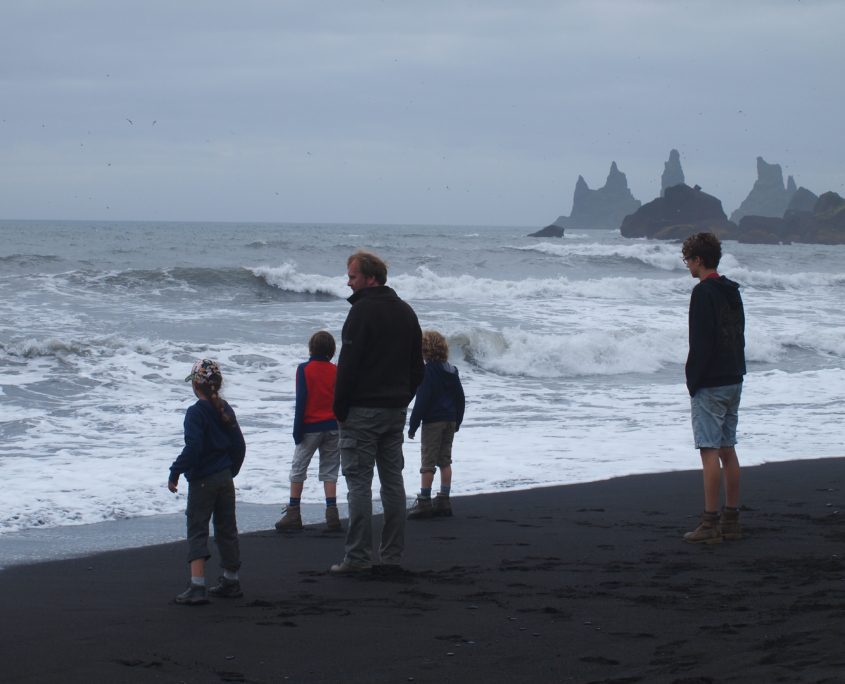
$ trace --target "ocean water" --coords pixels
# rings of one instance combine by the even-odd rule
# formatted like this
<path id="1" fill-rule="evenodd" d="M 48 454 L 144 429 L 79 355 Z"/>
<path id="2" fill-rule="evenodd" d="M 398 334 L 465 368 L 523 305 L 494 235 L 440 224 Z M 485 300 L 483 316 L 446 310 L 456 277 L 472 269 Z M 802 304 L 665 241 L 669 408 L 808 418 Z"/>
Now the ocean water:
<path id="1" fill-rule="evenodd" d="M 346 257 L 357 248 L 374 249 L 390 263 L 388 283 L 415 308 L 423 327 L 440 329 L 449 339 L 452 362 L 460 368 L 468 402 L 465 423 L 456 437 L 453 490 L 456 495 L 598 480 L 625 474 L 699 468 L 692 442 L 683 369 L 687 348 L 687 307 L 693 281 L 680 259 L 679 243 L 625 239 L 614 230 L 571 232 L 558 241 L 528 238 L 528 227 L 153 223 L 3 222 L 0 228 L 0 479 L 6 485 L 0 515 L 0 538 L 25 531 L 174 514 L 184 510 L 185 492 L 173 495 L 166 490 L 167 469 L 182 447 L 182 417 L 194 397 L 184 379 L 196 357 L 213 357 L 222 364 L 225 396 L 237 411 L 248 445 L 246 462 L 237 482 L 239 500 L 247 504 L 280 504 L 287 499 L 296 365 L 307 357 L 307 340 L 314 331 L 327 328 L 338 339 L 347 312 Z M 809 245 L 757 246 L 726 242 L 720 271 L 741 284 L 746 308 L 748 373 L 741 407 L 738 453 L 745 464 L 845 454 L 842 400 L 845 383 L 845 280 L 842 247 Z M 409 497 L 418 485 L 419 442 L 406 442 L 406 479 Z M 318 505 L 322 493 L 314 473 L 306 484 L 304 501 Z"/>

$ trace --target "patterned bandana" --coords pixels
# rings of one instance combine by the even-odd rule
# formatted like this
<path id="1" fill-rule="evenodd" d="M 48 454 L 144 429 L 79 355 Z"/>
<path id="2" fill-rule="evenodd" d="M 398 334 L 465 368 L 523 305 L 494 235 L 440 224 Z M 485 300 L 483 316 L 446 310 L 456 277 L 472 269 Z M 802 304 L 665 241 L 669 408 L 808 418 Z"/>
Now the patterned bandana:
<path id="1" fill-rule="evenodd" d="M 202 359 L 196 361 L 193 365 L 191 373 L 185 378 L 185 382 L 190 382 L 195 380 L 198 384 L 204 384 L 208 382 L 215 376 L 220 379 L 223 379 L 218 364 L 214 361 L 207 359 Z"/>

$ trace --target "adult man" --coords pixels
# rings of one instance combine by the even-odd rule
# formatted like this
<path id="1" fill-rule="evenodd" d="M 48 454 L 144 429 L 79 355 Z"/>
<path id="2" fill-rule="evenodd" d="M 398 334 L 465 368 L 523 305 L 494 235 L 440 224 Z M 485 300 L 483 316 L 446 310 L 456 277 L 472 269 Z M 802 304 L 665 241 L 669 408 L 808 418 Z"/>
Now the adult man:
<path id="1" fill-rule="evenodd" d="M 699 233 L 687 238 L 682 246 L 683 259 L 693 277 L 700 281 L 692 291 L 689 312 L 689 352 L 686 364 L 686 382 L 691 398 L 691 413 L 695 444 L 700 451 L 702 461 L 705 504 L 700 526 L 684 535 L 685 541 L 692 543 L 718 543 L 725 539 L 739 539 L 742 535 L 738 519 L 740 468 L 735 448 L 738 414 L 743 378 L 746 371 L 744 352 L 744 308 L 737 284 L 716 272 L 721 256 L 721 243 L 712 233 Z M 722 474 L 725 482 L 725 505 L 719 514 L 720 488 Z"/>
<path id="2" fill-rule="evenodd" d="M 402 472 L 404 465 L 402 446 L 407 407 L 424 375 L 420 327 L 414 310 L 386 285 L 387 266 L 379 257 L 369 252 L 359 251 L 349 257 L 347 264 L 349 287 L 354 291 L 348 300 L 352 306 L 342 329 L 342 346 L 338 361 L 333 410 L 340 424 L 341 467 L 348 487 L 349 519 L 343 561 L 329 568 L 333 574 L 347 574 L 370 570 L 372 563 L 372 483 L 374 466 L 378 469 L 384 518 L 380 547 L 381 565 L 386 568 L 398 568 L 403 550 L 406 500 Z"/>

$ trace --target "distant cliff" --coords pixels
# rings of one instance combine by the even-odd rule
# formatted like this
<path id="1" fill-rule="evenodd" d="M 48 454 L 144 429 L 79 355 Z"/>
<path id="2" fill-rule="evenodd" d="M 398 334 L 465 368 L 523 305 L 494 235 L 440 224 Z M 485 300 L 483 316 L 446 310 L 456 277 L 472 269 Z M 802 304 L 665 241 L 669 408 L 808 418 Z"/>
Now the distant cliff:
<path id="1" fill-rule="evenodd" d="M 641 207 L 641 202 L 634 198 L 628 187 L 626 175 L 620 171 L 613 161 L 604 186 L 594 190 L 589 188 L 583 176 L 579 175 L 574 192 L 571 216 L 560 216 L 552 224 L 563 228 L 584 229 L 616 229 L 624 217 Z"/>
<path id="2" fill-rule="evenodd" d="M 813 193 L 800 187 L 795 194 L 796 198 L 801 197 L 801 201 L 795 201 L 782 217 L 772 217 L 749 215 L 741 219 L 736 237 L 740 242 L 759 244 L 788 244 L 793 242 L 819 244 L 845 244 L 845 200 L 835 192 L 826 192 L 819 197 L 810 211 L 805 209 L 797 208 L 814 197 Z"/>
<path id="3" fill-rule="evenodd" d="M 721 238 L 753 243 L 772 244 L 797 242 L 831 244 L 845 244 L 845 201 L 835 192 L 826 192 L 819 197 L 804 187 L 797 188 L 794 178 L 790 175 L 785 183 L 780 165 L 767 163 L 762 157 L 757 157 L 757 179 L 747 197 L 728 219 L 718 198 L 704 193 L 698 185 L 691 187 L 686 184 L 678 150 L 672 149 L 664 166 L 659 197 L 644 205 L 630 193 L 626 176 L 612 162 L 605 186 L 592 191 L 580 174 L 575 188 L 571 216 L 560 216 L 553 224 L 531 235 L 537 237 L 562 237 L 564 229 L 619 228 L 623 236 L 662 239 L 683 239 L 692 233 L 706 231 L 713 232 Z"/>
<path id="4" fill-rule="evenodd" d="M 786 186 L 784 183 L 782 170 L 779 164 L 768 164 L 763 158 L 757 156 L 757 179 L 747 197 L 731 215 L 731 220 L 737 223 L 745 216 L 751 215 L 767 217 L 782 217 L 796 191 L 796 186 L 793 177 L 789 176 Z"/>

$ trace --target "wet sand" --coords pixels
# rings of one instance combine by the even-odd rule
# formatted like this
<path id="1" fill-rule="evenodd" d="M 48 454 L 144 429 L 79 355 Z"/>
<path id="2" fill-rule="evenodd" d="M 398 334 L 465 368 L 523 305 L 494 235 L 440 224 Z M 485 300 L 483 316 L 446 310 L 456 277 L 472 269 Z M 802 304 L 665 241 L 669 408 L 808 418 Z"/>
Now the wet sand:
<path id="1" fill-rule="evenodd" d="M 743 470 L 744 539 L 705 547 L 685 544 L 680 535 L 696 525 L 701 503 L 700 471 L 625 477 L 603 482 L 452 499 L 456 517 L 408 522 L 405 573 L 334 578 L 325 571 L 342 557 L 343 535 L 324 532 L 318 525 L 286 536 L 270 530 L 242 535 L 244 597 L 192 607 L 175 605 L 171 599 L 186 586 L 185 542 L 105 553 L 82 558 L 11 567 L 1 572 L 0 613 L 3 623 L 0 676 L 3 682 L 670 682 L 845 682 L 845 458 L 770 464 Z M 217 576 L 216 560 L 208 565 L 209 582 Z"/>

